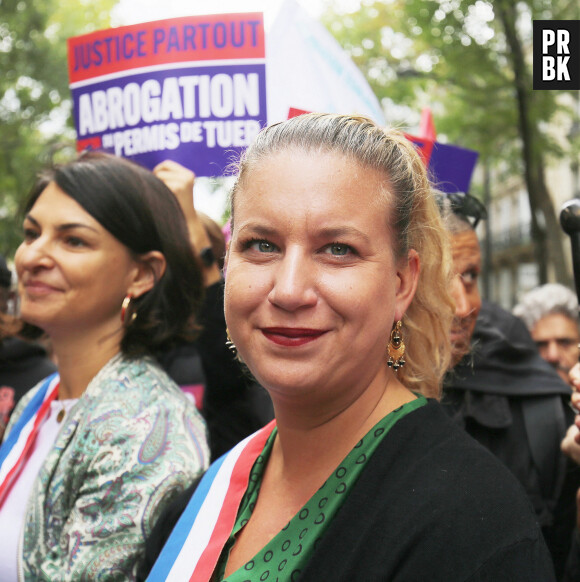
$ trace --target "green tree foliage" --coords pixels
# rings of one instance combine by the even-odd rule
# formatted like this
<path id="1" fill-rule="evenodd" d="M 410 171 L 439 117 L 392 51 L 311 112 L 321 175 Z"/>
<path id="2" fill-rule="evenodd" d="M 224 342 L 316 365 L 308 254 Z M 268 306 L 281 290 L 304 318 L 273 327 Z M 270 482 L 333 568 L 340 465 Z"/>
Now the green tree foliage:
<path id="1" fill-rule="evenodd" d="M 0 250 L 5 256 L 11 257 L 21 238 L 21 219 L 19 212 L 22 202 L 41 167 L 55 158 L 69 156 L 74 150 L 75 133 L 72 129 L 70 95 L 68 84 L 67 53 L 66 38 L 110 26 L 109 13 L 116 0 L 0 0 Z"/>
<path id="2" fill-rule="evenodd" d="M 477 150 L 483 165 L 494 168 L 496 175 L 521 175 L 526 183 L 532 211 L 532 230 L 541 280 L 546 281 L 548 262 L 554 265 L 557 279 L 567 281 L 568 274 L 563 260 L 562 235 L 544 177 L 546 159 L 551 156 L 561 156 L 567 154 L 546 130 L 557 115 L 573 115 L 572 109 L 567 110 L 560 91 L 532 91 L 532 20 L 561 20 L 577 18 L 576 3 L 570 0 L 528 0 L 516 2 L 512 0 L 392 0 L 374 1 L 364 0 L 356 12 L 343 14 L 327 11 L 324 18 L 325 24 L 362 70 L 378 97 L 382 100 L 390 120 L 389 109 L 393 104 L 406 105 L 418 112 L 424 106 L 430 106 L 434 112 L 438 134 L 446 135 L 452 143 Z"/>

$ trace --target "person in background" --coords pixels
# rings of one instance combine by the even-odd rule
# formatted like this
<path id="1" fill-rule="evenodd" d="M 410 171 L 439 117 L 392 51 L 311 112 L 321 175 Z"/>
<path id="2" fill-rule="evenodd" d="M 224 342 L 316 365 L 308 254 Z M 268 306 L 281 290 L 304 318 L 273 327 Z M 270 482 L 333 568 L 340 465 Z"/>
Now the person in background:
<path id="1" fill-rule="evenodd" d="M 225 251 L 225 241 L 217 224 L 210 218 L 195 209 L 193 192 L 195 177 L 193 172 L 174 161 L 167 160 L 154 167 L 154 173 L 167 184 L 178 199 L 186 219 L 193 249 L 199 259 L 206 287 L 205 298 L 198 312 L 198 321 L 202 330 L 194 342 L 182 342 L 160 355 L 160 361 L 164 368 L 186 392 L 191 386 L 198 387 L 202 383 L 202 391 L 195 391 L 198 404 L 207 423 L 212 460 L 217 459 L 240 441 L 272 420 L 273 410 L 271 401 L 267 393 L 248 373 L 227 347 L 227 337 L 223 306 L 224 300 L 223 258 Z"/>
<path id="2" fill-rule="evenodd" d="M 4 257 L 0 254 L 0 443 L 11 414 L 14 408 L 22 396 L 39 381 L 53 373 L 56 369 L 45 348 L 38 342 L 26 341 L 17 336 L 21 328 L 21 323 L 9 313 L 10 305 L 13 301 L 12 274 L 8 268 Z"/>
<path id="3" fill-rule="evenodd" d="M 5 257 L 0 254 L 0 313 L 4 314 L 9 313 L 11 304 L 14 298 L 14 292 L 12 289 L 12 273 L 8 267 Z"/>
<path id="4" fill-rule="evenodd" d="M 243 361 L 272 398 L 277 419 L 244 441 L 207 470 L 150 575 L 149 580 L 235 581 L 277 579 L 281 581 L 413 581 L 554 580 L 551 561 L 529 503 L 512 474 L 449 420 L 438 404 L 441 378 L 448 365 L 452 302 L 448 293 L 450 260 L 447 240 L 423 163 L 414 148 L 398 131 L 385 130 L 364 117 L 307 113 L 264 129 L 243 155 L 231 199 L 232 235 L 226 259 L 225 314 L 231 340 Z M 165 535 L 157 528 L 150 539 L 159 543 Z"/>
<path id="5" fill-rule="evenodd" d="M 202 274 L 193 255 L 183 214 L 172 192 L 148 170 L 126 160 L 99 152 L 85 152 L 69 163 L 54 168 L 39 179 L 25 207 L 22 242 L 15 255 L 21 314 L 29 329 L 48 334 L 58 362 L 58 373 L 41 382 L 20 401 L 12 416 L 0 452 L 0 579 L 6 582 L 17 580 L 134 580 L 144 551 L 144 539 L 169 502 L 207 468 L 209 457 L 205 423 L 193 404 L 155 361 L 155 353 L 180 338 L 189 338 L 195 326 L 193 316 L 203 296 Z"/>
<path id="6" fill-rule="evenodd" d="M 578 317 L 578 302 L 576 294 L 568 288 L 558 283 L 549 283 L 536 288 L 525 294 L 513 309 L 513 313 L 524 321 L 539 350 L 540 355 L 554 367 L 565 382 L 569 382 L 569 372 L 578 361 L 580 336 Z"/>
<path id="7" fill-rule="evenodd" d="M 475 229 L 478 221 L 486 216 L 485 209 L 478 200 L 467 194 L 437 194 L 446 227 L 451 236 L 454 273 L 451 290 L 455 303 L 455 313 L 450 336 L 453 349 L 452 366 L 444 378 L 442 404 L 451 418 L 469 434 L 490 451 L 514 474 L 523 486 L 534 508 L 553 559 L 558 580 L 562 577 L 570 545 L 570 535 L 574 527 L 575 492 L 580 482 L 580 472 L 574 464 L 567 462 L 559 447 L 573 415 L 569 407 L 570 389 L 547 362 L 541 358 L 529 333 L 522 321 L 499 306 L 481 299 L 478 286 L 478 278 L 481 271 L 481 253 Z"/>
<path id="8" fill-rule="evenodd" d="M 213 256 L 221 272 L 223 272 L 226 249 L 226 244 L 225 237 L 219 224 L 208 215 L 202 212 L 197 212 L 210 241 Z"/>

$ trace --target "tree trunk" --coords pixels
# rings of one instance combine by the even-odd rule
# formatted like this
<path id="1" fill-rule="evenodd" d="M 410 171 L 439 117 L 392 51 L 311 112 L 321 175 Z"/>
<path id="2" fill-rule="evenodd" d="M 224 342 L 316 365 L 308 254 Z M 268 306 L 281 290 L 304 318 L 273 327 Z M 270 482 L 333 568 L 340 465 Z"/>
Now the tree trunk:
<path id="1" fill-rule="evenodd" d="M 510 51 L 509 55 L 513 69 L 518 112 L 519 131 L 522 142 L 522 154 L 525 182 L 527 188 L 532 216 L 532 233 L 534 252 L 539 269 L 540 284 L 548 283 L 548 264 L 554 265 L 556 281 L 564 283 L 570 281 L 565 262 L 561 228 L 545 180 L 545 164 L 543 155 L 536 145 L 535 138 L 539 132 L 529 113 L 529 104 L 532 81 L 526 67 L 521 44 L 516 29 L 516 4 L 508 0 L 502 0 L 494 4 L 502 24 Z"/>

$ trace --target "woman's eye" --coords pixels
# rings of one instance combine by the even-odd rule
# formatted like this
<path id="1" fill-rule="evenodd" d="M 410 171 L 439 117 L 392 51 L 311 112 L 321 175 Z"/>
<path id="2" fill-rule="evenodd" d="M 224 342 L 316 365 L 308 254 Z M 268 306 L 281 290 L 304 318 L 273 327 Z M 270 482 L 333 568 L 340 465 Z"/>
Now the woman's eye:
<path id="1" fill-rule="evenodd" d="M 270 253 L 274 252 L 276 248 L 275 245 L 265 240 L 253 240 L 248 244 L 248 248 L 251 248 L 258 251 L 262 253 Z"/>
<path id="2" fill-rule="evenodd" d="M 23 239 L 26 241 L 31 241 L 35 240 L 38 236 L 38 232 L 36 230 L 29 228 L 24 228 L 23 233 Z"/>
<path id="3" fill-rule="evenodd" d="M 77 237 L 71 236 L 66 238 L 66 244 L 69 246 L 73 247 L 78 248 L 86 246 L 86 245 L 85 241 Z"/>
<path id="4" fill-rule="evenodd" d="M 352 251 L 351 247 L 345 244 L 337 243 L 333 243 L 327 247 L 327 252 L 335 256 L 344 256 L 348 254 Z"/>

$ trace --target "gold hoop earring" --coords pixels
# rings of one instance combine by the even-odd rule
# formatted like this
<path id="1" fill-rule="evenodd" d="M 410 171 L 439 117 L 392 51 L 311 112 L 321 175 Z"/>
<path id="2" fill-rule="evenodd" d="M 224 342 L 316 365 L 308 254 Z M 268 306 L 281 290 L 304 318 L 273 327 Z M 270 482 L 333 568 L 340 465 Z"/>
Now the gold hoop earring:
<path id="1" fill-rule="evenodd" d="M 121 322 L 124 324 L 127 317 L 131 301 L 133 297 L 131 294 L 127 294 L 124 299 L 122 303 L 121 316 Z M 129 322 L 131 322 L 135 319 L 137 315 L 136 313 L 132 313 Z"/>
<path id="2" fill-rule="evenodd" d="M 391 333 L 390 340 L 387 347 L 389 359 L 388 360 L 388 366 L 393 368 L 394 371 L 396 371 L 405 364 L 404 356 L 405 352 L 405 345 L 403 341 L 401 333 L 402 325 L 402 321 L 400 320 L 395 323 Z"/>

